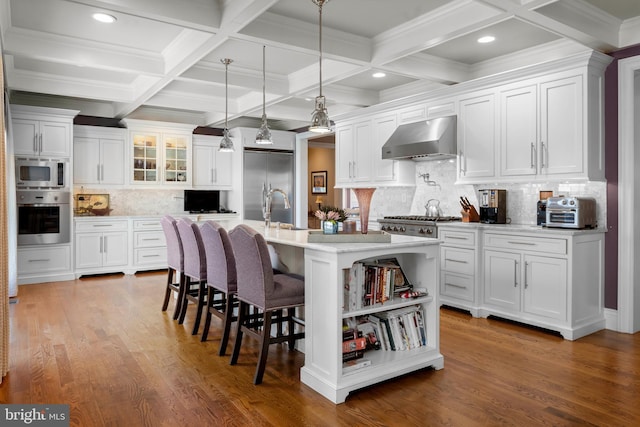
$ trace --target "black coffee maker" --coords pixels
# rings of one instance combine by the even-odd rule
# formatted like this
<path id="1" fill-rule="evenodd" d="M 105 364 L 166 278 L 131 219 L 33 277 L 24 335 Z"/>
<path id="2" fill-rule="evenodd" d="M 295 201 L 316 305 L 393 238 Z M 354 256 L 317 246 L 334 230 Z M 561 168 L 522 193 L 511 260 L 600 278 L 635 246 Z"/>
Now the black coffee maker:
<path id="1" fill-rule="evenodd" d="M 506 224 L 506 190 L 494 189 L 485 189 L 480 191 L 480 208 L 479 215 L 481 223 L 500 224 Z"/>

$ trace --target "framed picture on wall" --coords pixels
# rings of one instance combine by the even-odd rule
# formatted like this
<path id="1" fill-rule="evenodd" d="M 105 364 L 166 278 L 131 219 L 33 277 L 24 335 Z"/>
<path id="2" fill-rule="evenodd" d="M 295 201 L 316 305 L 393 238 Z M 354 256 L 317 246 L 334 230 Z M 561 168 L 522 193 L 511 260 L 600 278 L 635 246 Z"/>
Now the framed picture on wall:
<path id="1" fill-rule="evenodd" d="M 312 194 L 327 194 L 327 171 L 312 171 L 311 174 Z"/>

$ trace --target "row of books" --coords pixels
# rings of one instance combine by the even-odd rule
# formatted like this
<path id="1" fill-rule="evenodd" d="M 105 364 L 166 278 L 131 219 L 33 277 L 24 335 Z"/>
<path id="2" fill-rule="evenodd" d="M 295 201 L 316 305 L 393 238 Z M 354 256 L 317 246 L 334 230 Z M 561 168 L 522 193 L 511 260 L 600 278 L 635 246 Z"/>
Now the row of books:
<path id="1" fill-rule="evenodd" d="M 348 277 L 345 277 L 344 284 L 344 307 L 345 311 L 352 311 L 378 304 L 382 304 L 388 300 L 393 299 L 394 295 L 406 290 L 411 289 L 411 285 L 406 278 L 396 258 L 385 259 L 369 262 L 355 262 L 348 272 Z"/>
<path id="2" fill-rule="evenodd" d="M 426 318 L 422 306 L 416 305 L 398 309 L 390 310 L 360 317 L 355 327 L 347 328 L 343 331 L 343 374 L 356 371 L 371 365 L 371 361 L 365 357 L 366 352 L 371 350 L 404 351 L 426 346 L 428 342 L 425 320 Z"/>
<path id="3" fill-rule="evenodd" d="M 378 338 L 382 349 L 394 351 L 403 351 L 426 346 L 428 342 L 427 336 L 426 319 L 422 306 L 417 305 L 408 307 L 376 313 L 368 316 L 368 321 L 373 324 L 379 333 Z"/>

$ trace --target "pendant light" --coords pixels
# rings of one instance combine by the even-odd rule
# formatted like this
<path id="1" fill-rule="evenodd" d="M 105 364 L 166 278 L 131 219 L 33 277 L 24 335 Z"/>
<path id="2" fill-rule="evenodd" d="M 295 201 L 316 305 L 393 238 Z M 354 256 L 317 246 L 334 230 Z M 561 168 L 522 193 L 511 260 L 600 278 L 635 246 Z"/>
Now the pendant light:
<path id="1" fill-rule="evenodd" d="M 319 95 L 315 99 L 315 109 L 312 114 L 311 124 L 309 128 L 310 131 L 320 133 L 326 133 L 331 131 L 330 122 L 327 111 L 325 98 L 322 94 L 322 6 L 329 0 L 310 0 L 319 7 Z"/>
<path id="2" fill-rule="evenodd" d="M 219 147 L 218 151 L 223 152 L 235 152 L 233 142 L 229 137 L 228 124 L 228 65 L 233 62 L 231 59 L 226 58 L 220 60 L 225 66 L 225 124 L 223 132 L 223 137 Z"/>
<path id="3" fill-rule="evenodd" d="M 263 46 L 263 105 L 262 122 L 260 127 L 256 135 L 255 143 L 263 145 L 269 144 L 273 144 L 270 130 L 268 126 L 266 112 L 266 87 L 265 54 L 266 46 Z"/>

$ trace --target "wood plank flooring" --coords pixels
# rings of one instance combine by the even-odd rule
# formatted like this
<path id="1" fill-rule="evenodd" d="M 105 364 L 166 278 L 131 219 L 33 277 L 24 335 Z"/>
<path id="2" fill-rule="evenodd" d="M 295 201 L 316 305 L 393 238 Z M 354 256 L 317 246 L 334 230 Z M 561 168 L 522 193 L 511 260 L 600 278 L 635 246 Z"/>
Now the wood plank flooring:
<path id="1" fill-rule="evenodd" d="M 255 387 L 252 382 L 257 356 L 257 343 L 246 336 L 238 366 L 229 366 L 229 357 L 217 357 L 221 324 L 214 316 L 208 342 L 200 343 L 200 337 L 190 335 L 194 312 L 191 306 L 183 326 L 172 320 L 173 301 L 167 312 L 161 312 L 165 274 L 157 272 L 128 276 L 101 276 L 65 282 L 20 286 L 17 304 L 11 304 L 11 369 L 0 388 L 1 403 L 70 403 L 71 425 L 78 426 L 405 426 L 572 426 L 638 426 L 640 411 L 640 336 L 602 331 L 571 343 L 553 334 L 494 319 L 474 319 L 465 313 L 441 308 L 441 349 L 445 359 L 445 369 L 438 371 L 427 369 L 352 393 L 344 404 L 334 405 L 299 381 L 299 370 L 305 361 L 302 354 L 272 345 L 263 384 Z"/>

